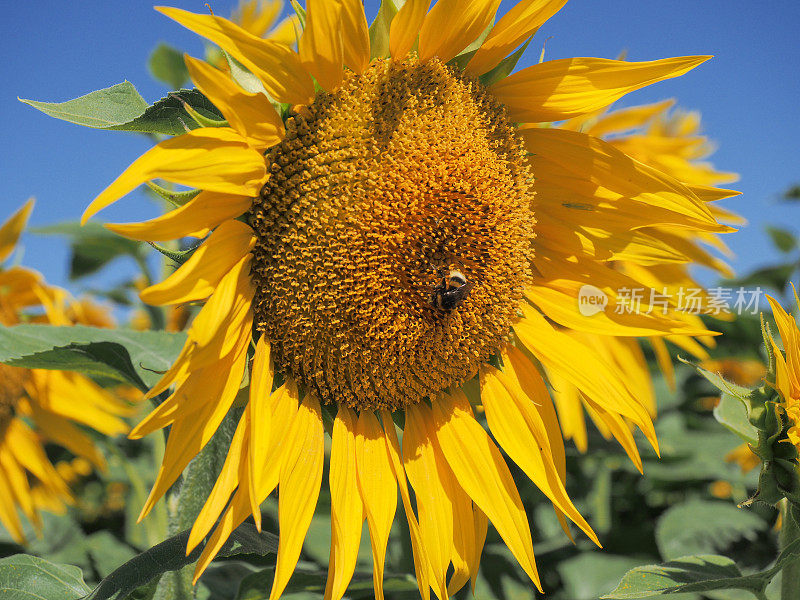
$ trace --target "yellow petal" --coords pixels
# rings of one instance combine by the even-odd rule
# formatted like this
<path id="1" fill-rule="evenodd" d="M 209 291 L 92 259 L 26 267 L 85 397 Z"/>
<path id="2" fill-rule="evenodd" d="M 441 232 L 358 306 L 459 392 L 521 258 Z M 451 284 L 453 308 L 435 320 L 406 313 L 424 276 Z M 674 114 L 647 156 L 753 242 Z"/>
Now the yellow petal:
<path id="1" fill-rule="evenodd" d="M 316 80 L 321 87 L 328 91 L 332 91 L 340 85 L 343 77 L 344 52 L 343 48 L 342 31 L 340 27 L 342 15 L 342 7 L 340 3 L 327 0 L 307 0 L 307 13 L 305 29 L 299 43 L 299 53 L 303 66 Z"/>
<path id="2" fill-rule="evenodd" d="M 203 191 L 186 204 L 152 220 L 139 223 L 115 224 L 106 224 L 105 227 L 118 234 L 128 238 L 143 241 L 165 241 L 188 237 L 202 238 L 224 221 L 236 218 L 248 210 L 253 202 L 249 196 L 239 196 Z"/>
<path id="3" fill-rule="evenodd" d="M 424 600 L 428 600 L 430 596 L 430 589 L 428 576 L 429 570 L 429 562 L 421 536 L 418 523 L 412 506 L 407 484 L 406 475 L 401 463 L 400 447 L 391 414 L 385 410 L 381 410 L 381 419 L 384 425 L 386 448 L 389 457 L 393 475 L 399 484 L 400 493 L 409 528 L 415 569 L 417 576 L 417 581 L 421 596 Z"/>
<path id="4" fill-rule="evenodd" d="M 787 372 L 792 389 L 800 393 L 800 331 L 793 317 L 787 313 L 779 303 L 771 296 L 767 295 L 767 298 L 772 308 L 775 321 L 778 328 L 786 355 Z"/>
<path id="5" fill-rule="evenodd" d="M 580 514 L 569 497 L 555 463 L 544 421 L 537 411 L 534 401 L 538 401 L 542 393 L 548 393 L 540 386 L 534 387 L 535 398 L 528 396 L 513 378 L 508 377 L 505 373 L 487 365 L 482 374 L 481 398 L 491 432 L 502 448 L 551 501 L 561 511 L 577 524 L 596 544 L 600 545 L 598 538 L 584 518 Z M 529 385 L 535 381 L 531 378 Z"/>
<path id="6" fill-rule="evenodd" d="M 430 4 L 430 0 L 407 0 L 395 16 L 390 25 L 389 44 L 391 58 L 401 59 L 409 53 L 414 45 Z"/>
<path id="7" fill-rule="evenodd" d="M 178 9 L 166 7 L 156 7 L 156 9 L 191 30 L 215 43 L 240 62 L 259 78 L 267 92 L 278 101 L 293 104 L 306 104 L 312 101 L 314 97 L 313 82 L 304 69 L 297 54 L 285 45 L 272 41 L 262 39 L 249 33 L 237 25 L 223 18 L 210 15 L 200 15 Z"/>
<path id="8" fill-rule="evenodd" d="M 508 108 L 511 120 L 531 123 L 557 121 L 574 117 L 597 110 L 612 103 L 628 93 L 659 81 L 679 76 L 708 60 L 711 56 L 689 56 L 642 62 L 632 62 L 595 58 L 573 58 L 550 61 L 533 65 L 503 79 L 489 88 L 493 95 Z"/>
<path id="9" fill-rule="evenodd" d="M 396 481 L 384 438 L 384 432 L 374 412 L 363 410 L 359 417 L 356 432 L 356 453 L 358 473 L 358 485 L 367 518 L 373 558 L 373 578 L 374 590 L 377 600 L 383 600 L 383 576 L 386 550 L 389 535 L 396 510 L 397 498 L 397 490 Z"/>
<path id="10" fill-rule="evenodd" d="M 586 396 L 602 406 L 609 411 L 617 413 L 629 418 L 640 428 L 655 449 L 657 449 L 657 441 L 651 418 L 646 409 L 638 400 L 631 395 L 625 384 L 603 357 L 597 356 L 592 350 L 563 332 L 552 327 L 537 310 L 522 306 L 525 318 L 514 324 L 514 330 L 520 340 L 537 359 L 549 370 L 557 372 L 583 392 Z"/>
<path id="11" fill-rule="evenodd" d="M 86 208 L 81 220 L 82 224 L 94 215 L 143 183 L 158 178 L 174 183 L 227 194 L 256 196 L 266 177 L 266 167 L 263 157 L 246 143 L 244 139 L 232 129 L 225 127 L 197 129 L 159 143 L 135 161 Z"/>
<path id="12" fill-rule="evenodd" d="M 353 410 L 343 404 L 339 406 L 333 427 L 330 463 L 331 521 L 332 538 L 327 582 L 324 596 L 325 600 L 341 600 L 354 573 L 365 515 L 358 487 L 356 455 L 356 436 L 357 416 Z"/>
<path id="13" fill-rule="evenodd" d="M 287 435 L 286 448 L 280 474 L 279 522 L 280 538 L 274 580 L 269 600 L 277 600 L 283 592 L 294 570 L 300 555 L 304 539 L 312 518 L 318 499 L 322 477 L 324 458 L 324 431 L 320 406 L 318 400 L 309 394 L 301 404 Z"/>
<path id="14" fill-rule="evenodd" d="M 9 531 L 13 539 L 19 543 L 24 543 L 25 537 L 22 527 L 22 523 L 11 493 L 2 493 L 0 496 L 0 521 Z M 0 469 L 0 484 L 3 490 L 9 490 L 12 482 L 8 481 L 6 473 Z"/>
<path id="15" fill-rule="evenodd" d="M 343 43 L 343 63 L 357 74 L 361 74 L 366 68 L 370 61 L 370 42 L 368 26 L 363 3 L 359 0 L 339 0 L 342 8 L 341 17 L 341 32 Z"/>
<path id="16" fill-rule="evenodd" d="M 421 60 L 428 60 L 436 55 L 442 62 L 447 62 L 479 37 L 482 32 L 491 24 L 501 0 L 438 0 L 425 17 L 419 35 L 419 52 Z"/>
<path id="17" fill-rule="evenodd" d="M 248 93 L 241 88 L 225 73 L 205 62 L 185 54 L 184 59 L 191 78 L 197 87 L 216 107 L 220 109 L 230 125 L 255 148 L 262 150 L 278 143 L 283 139 L 284 133 L 283 122 L 266 96 L 261 93 Z"/>
<path id="18" fill-rule="evenodd" d="M 618 135 L 629 130 L 642 127 L 656 116 L 665 112 L 675 104 L 675 99 L 670 99 L 659 102 L 626 108 L 610 112 L 582 131 L 596 137 L 600 137 L 612 134 Z"/>
<path id="19" fill-rule="evenodd" d="M 187 555 L 197 546 L 214 526 L 227 505 L 231 495 L 240 483 L 239 478 L 240 465 L 246 455 L 242 452 L 249 440 L 249 419 L 244 413 L 238 423 L 222 468 L 207 499 L 195 520 L 191 530 L 186 549 Z"/>
<path id="20" fill-rule="evenodd" d="M 187 416 L 174 422 L 172 426 L 156 481 L 141 512 L 139 520 L 145 517 L 155 504 L 175 481 L 194 456 L 208 443 L 232 404 L 239 390 L 246 362 L 247 343 L 241 343 L 239 347 L 227 357 L 219 362 L 213 373 L 202 373 L 193 375 L 197 384 L 194 396 L 182 395 L 178 399 L 185 408 L 189 402 L 193 409 Z M 249 335 L 245 338 L 249 342 Z"/>
<path id="21" fill-rule="evenodd" d="M 478 76 L 491 70 L 516 48 L 529 38 L 535 34 L 539 27 L 563 7 L 567 0 L 522 0 L 514 6 L 499 20 L 465 68 L 467 74 Z"/>
<path id="22" fill-rule="evenodd" d="M 675 179 L 632 159 L 603 140 L 578 132 L 549 128 L 530 127 L 518 130 L 526 142 L 528 150 L 536 156 L 546 157 L 543 163 L 555 163 L 578 182 L 585 181 L 613 192 L 620 198 L 633 198 L 657 210 L 668 209 L 676 214 L 672 221 L 711 231 L 727 231 L 731 229 L 718 224 L 711 214 L 707 206 L 684 185 Z M 553 176 L 564 178 L 557 169 L 553 169 Z M 682 222 L 678 219 L 682 214 L 687 218 Z"/>
<path id="23" fill-rule="evenodd" d="M 449 470 L 432 431 L 433 417 L 429 408 L 422 403 L 407 408 L 403 441 L 403 462 L 406 473 L 415 493 L 421 534 L 430 565 L 434 591 L 441 600 L 447 598 L 446 574 L 449 566 L 454 534 L 452 490 L 448 489 L 450 481 Z"/>
<path id="24" fill-rule="evenodd" d="M 246 409 L 250 416 L 251 427 L 252 431 L 249 444 L 250 466 L 250 486 L 249 495 L 251 503 L 251 509 L 257 529 L 261 531 L 261 513 L 258 506 L 256 489 L 257 471 L 263 467 L 257 460 L 261 453 L 258 449 L 268 445 L 270 436 L 274 434 L 270 418 L 271 414 L 270 398 L 272 391 L 274 376 L 271 354 L 271 346 L 263 334 L 256 344 L 252 366 L 248 405 Z"/>
<path id="25" fill-rule="evenodd" d="M 248 253 L 255 243 L 251 228 L 240 221 L 230 220 L 222 223 L 200 247 L 194 252 L 190 258 L 165 280 L 147 288 L 140 293 L 141 300 L 149 304 L 159 305 L 166 304 L 179 304 L 204 299 L 212 294 L 225 274 Z"/>
<path id="26" fill-rule="evenodd" d="M 500 452 L 479 423 L 473 418 L 469 404 L 462 391 L 452 396 L 443 396 L 432 403 L 437 430 L 436 435 L 447 461 L 461 486 L 494 525 L 506 544 L 538 589 L 542 590 L 534 559 L 530 529 L 524 508 L 512 477 Z"/>
<path id="27" fill-rule="evenodd" d="M 11 253 L 16 245 L 20 235 L 24 229 L 34 205 L 34 200 L 31 198 L 0 227 L 0 262 L 4 261 Z"/>

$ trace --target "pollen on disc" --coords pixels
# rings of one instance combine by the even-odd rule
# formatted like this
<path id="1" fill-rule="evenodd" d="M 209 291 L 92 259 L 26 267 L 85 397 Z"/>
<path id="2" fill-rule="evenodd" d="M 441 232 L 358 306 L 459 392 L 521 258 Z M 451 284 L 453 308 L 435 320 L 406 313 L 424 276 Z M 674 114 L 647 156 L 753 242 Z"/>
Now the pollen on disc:
<path id="1" fill-rule="evenodd" d="M 375 60 L 361 76 L 350 75 L 336 93 L 321 92 L 312 104 L 301 108 L 286 122 L 286 139 L 267 153 L 269 177 L 249 216 L 258 240 L 254 250 L 253 277 L 256 287 L 256 324 L 272 344 L 276 367 L 292 376 L 324 400 L 366 409 L 397 408 L 422 400 L 474 376 L 480 364 L 491 357 L 508 334 L 529 278 L 534 223 L 531 182 L 525 148 L 503 108 L 476 82 L 435 60 L 422 63 L 412 57 L 400 62 Z M 469 294 L 450 311 L 437 310 L 431 296 L 443 270 L 456 269 L 472 284 Z"/>

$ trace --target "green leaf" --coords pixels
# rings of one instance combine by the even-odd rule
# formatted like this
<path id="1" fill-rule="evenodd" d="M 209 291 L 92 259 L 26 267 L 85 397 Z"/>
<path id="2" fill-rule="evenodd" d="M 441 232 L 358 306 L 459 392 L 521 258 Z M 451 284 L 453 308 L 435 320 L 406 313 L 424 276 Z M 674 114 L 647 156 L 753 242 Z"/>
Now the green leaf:
<path id="1" fill-rule="evenodd" d="M 679 357 L 679 361 L 691 366 L 700 374 L 721 391 L 740 399 L 745 400 L 750 397 L 752 393 L 751 389 L 728 381 L 718 374 L 710 371 L 688 360 Z"/>
<path id="2" fill-rule="evenodd" d="M 59 224 L 29 229 L 31 233 L 46 235 L 62 235 L 67 237 L 71 240 L 70 279 L 78 279 L 96 272 L 117 257 L 128 256 L 139 258 L 145 256 L 141 242 L 127 239 L 108 230 L 99 222 L 89 222 L 83 226 L 76 222 L 66 222 Z"/>
<path id="3" fill-rule="evenodd" d="M 740 398 L 727 393 L 722 393 L 720 402 L 714 409 L 713 413 L 716 420 L 742 439 L 749 444 L 753 445 L 757 445 L 758 441 L 758 430 L 751 424 L 748 416 L 747 407 Z"/>
<path id="4" fill-rule="evenodd" d="M 61 103 L 53 103 L 22 99 L 21 101 L 53 117 L 83 126 L 100 129 L 170 135 L 179 135 L 199 126 L 184 109 L 180 100 L 172 95 L 176 95 L 204 116 L 217 119 L 221 118 L 221 114 L 211 102 L 197 90 L 180 90 L 150 105 L 142 97 L 130 82 L 125 82 Z"/>
<path id="5" fill-rule="evenodd" d="M 20 554 L 0 559 L 0 596 L 4 600 L 76 600 L 85 596 L 91 590 L 84 581 L 81 570 L 75 566 L 52 563 L 36 556 Z"/>
<path id="6" fill-rule="evenodd" d="M 148 61 L 148 67 L 152 75 L 155 79 L 164 83 L 172 89 L 177 89 L 182 87 L 190 78 L 181 52 L 168 44 L 161 42 L 152 52 Z"/>
<path id="7" fill-rule="evenodd" d="M 762 572 L 744 576 L 732 560 L 724 556 L 714 555 L 700 555 L 686 556 L 658 565 L 648 565 L 635 568 L 625 574 L 617 588 L 601 598 L 611 600 L 621 600 L 634 599 L 685 592 L 710 592 L 714 590 L 745 590 L 750 592 L 757 598 L 763 599 L 765 589 L 778 572 L 800 555 L 800 540 L 796 540 L 781 552 L 774 566 Z"/>
<path id="8" fill-rule="evenodd" d="M 612 590 L 626 572 L 640 564 L 643 560 L 630 556 L 615 555 L 603 552 L 584 552 L 566 560 L 559 562 L 557 568 L 564 585 L 564 595 L 571 600 L 595 600 L 601 592 Z"/>
<path id="9" fill-rule="evenodd" d="M 171 333 L 160 331 L 137 331 L 121 329 L 108 329 L 83 326 L 59 327 L 44 325 L 24 324 L 11 327 L 0 326 L 0 363 L 21 367 L 72 371 L 134 385 L 145 391 L 154 385 L 160 378 L 162 372 L 168 369 L 181 350 L 186 338 L 185 333 Z"/>
<path id="10" fill-rule="evenodd" d="M 740 538 L 754 539 L 758 531 L 766 529 L 767 523 L 755 514 L 723 501 L 715 501 L 693 500 L 670 508 L 662 514 L 656 525 L 655 538 L 661 556 L 667 560 L 690 554 L 702 554 L 722 551 Z"/>
<path id="11" fill-rule="evenodd" d="M 783 195 L 783 200 L 794 201 L 800 200 L 800 184 L 792 186 L 785 191 Z"/>
<path id="12" fill-rule="evenodd" d="M 270 567 L 247 576 L 241 581 L 236 600 L 265 600 L 269 598 L 275 571 L 274 567 Z M 325 589 L 327 573 L 323 571 L 311 571 L 297 568 L 293 573 L 283 596 L 305 592 L 311 594 L 311 597 L 321 597 Z M 395 599 L 406 598 L 419 598 L 419 591 L 416 582 L 410 577 L 387 574 L 384 580 L 384 591 L 387 597 Z M 355 573 L 348 588 L 346 596 L 352 600 L 374 598 L 372 573 Z"/>
<path id="13" fill-rule="evenodd" d="M 261 93 L 268 95 L 260 79 L 237 60 L 229 54 L 223 50 L 222 52 L 228 63 L 231 74 L 231 79 L 246 91 L 250 93 Z"/>
<path id="14" fill-rule="evenodd" d="M 44 102 L 24 99 L 19 100 L 52 117 L 88 127 L 95 128 L 115 128 L 131 122 L 141 116 L 148 109 L 148 104 L 135 88 L 131 82 L 125 81 L 110 87 L 92 92 L 74 99 L 59 103 Z"/>
<path id="15" fill-rule="evenodd" d="M 205 540 L 186 557 L 186 546 L 189 536 L 188 529 L 143 552 L 118 568 L 108 576 L 84 600 L 121 600 L 138 588 L 144 586 L 157 577 L 167 572 L 178 570 L 195 562 L 201 554 Z M 278 536 L 265 532 L 259 533 L 252 524 L 244 523 L 233 532 L 218 554 L 221 558 L 245 554 L 257 554 L 263 556 L 276 553 L 278 546 Z"/>
<path id="16" fill-rule="evenodd" d="M 790 263 L 774 265 L 758 269 L 741 278 L 734 281 L 733 283 L 737 288 L 738 286 L 749 288 L 760 286 L 767 287 L 777 290 L 782 291 L 787 287 L 792 276 L 798 268 L 797 263 L 791 262 Z"/>
<path id="17" fill-rule="evenodd" d="M 781 228 L 767 225 L 766 230 L 771 238 L 773 243 L 781 252 L 788 253 L 798 248 L 798 241 L 791 231 Z"/>

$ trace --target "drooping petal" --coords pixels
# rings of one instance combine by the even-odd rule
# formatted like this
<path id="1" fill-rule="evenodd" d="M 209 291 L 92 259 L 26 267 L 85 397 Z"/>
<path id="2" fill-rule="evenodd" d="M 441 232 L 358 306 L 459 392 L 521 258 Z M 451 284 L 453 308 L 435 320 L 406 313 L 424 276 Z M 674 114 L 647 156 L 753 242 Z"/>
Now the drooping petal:
<path id="1" fill-rule="evenodd" d="M 241 463 L 246 455 L 243 450 L 247 446 L 250 434 L 249 429 L 249 418 L 244 415 L 239 420 L 222 468 L 207 499 L 198 515 L 194 521 L 187 544 L 187 554 L 191 552 L 203 539 L 214 526 L 227 505 L 231 495 L 240 484 L 239 475 Z"/>
<path id="2" fill-rule="evenodd" d="M 393 474 L 399 485 L 400 493 L 409 528 L 415 569 L 417 576 L 417 581 L 421 596 L 423 600 L 428 600 L 430 596 L 429 575 L 429 562 L 419 529 L 419 525 L 412 507 L 407 482 L 406 474 L 402 466 L 400 448 L 391 414 L 384 409 L 381 413 L 381 419 L 384 425 L 386 447 Z M 474 569 L 477 573 L 477 562 Z"/>
<path id="3" fill-rule="evenodd" d="M 230 125 L 255 148 L 262 150 L 280 142 L 284 135 L 284 124 L 265 94 L 246 92 L 231 79 L 229 75 L 202 61 L 185 54 L 184 59 L 191 78 L 197 87 L 216 107 L 220 109 Z"/>
<path id="4" fill-rule="evenodd" d="M 248 196 L 240 196 L 204 191 L 184 205 L 149 221 L 137 223 L 115 224 L 105 224 L 106 228 L 122 236 L 141 241 L 166 241 L 189 237 L 202 238 L 223 222 L 240 216 L 250 208 L 253 200 Z"/>
<path id="5" fill-rule="evenodd" d="M 780 304 L 772 297 L 768 295 L 767 298 L 773 311 L 773 315 L 781 337 L 785 351 L 786 357 L 787 373 L 794 395 L 800 396 L 800 332 L 794 318 L 786 312 Z"/>
<path id="6" fill-rule="evenodd" d="M 272 393 L 274 375 L 271 357 L 271 346 L 263 334 L 256 344 L 252 366 L 248 405 L 245 410 L 250 414 L 251 432 L 248 446 L 250 475 L 249 479 L 250 483 L 249 495 L 251 504 L 251 508 L 257 529 L 261 531 L 261 515 L 256 490 L 257 471 L 264 467 L 256 461 L 263 451 L 258 450 L 269 443 L 270 436 L 274 434 L 269 400 Z"/>
<path id="7" fill-rule="evenodd" d="M 0 227 L 0 262 L 4 261 L 11 253 L 16 245 L 20 235 L 24 229 L 34 205 L 34 200 L 30 199 Z"/>
<path id="8" fill-rule="evenodd" d="M 397 498 L 397 485 L 384 438 L 384 432 L 375 414 L 367 410 L 362 410 L 359 417 L 356 432 L 356 452 L 358 475 L 358 484 L 367 519 L 373 556 L 373 578 L 374 590 L 377 600 L 383 600 L 383 576 L 386 550 L 389 534 L 396 510 Z"/>
<path id="9" fill-rule="evenodd" d="M 531 123 L 559 121 L 594 111 L 612 103 L 628 93 L 656 82 L 682 75 L 710 58 L 710 56 L 689 56 L 642 62 L 630 62 L 597 58 L 574 58 L 549 61 L 533 65 L 509 76 L 488 88 L 508 109 L 511 120 Z"/>
<path id="10" fill-rule="evenodd" d="M 462 487 L 493 524 L 511 551 L 538 589 L 542 589 L 534 559 L 530 529 L 525 511 L 511 474 L 499 451 L 482 427 L 473 417 L 467 399 L 460 391 L 452 396 L 444 396 L 433 402 L 433 411 L 436 422 L 436 437 L 451 468 Z"/>
<path id="11" fill-rule="evenodd" d="M 436 55 L 442 62 L 447 62 L 479 37 L 482 32 L 491 24 L 501 0 L 438 0 L 425 17 L 419 35 L 419 52 L 421 60 L 428 60 Z"/>
<path id="12" fill-rule="evenodd" d="M 165 304 L 178 304 L 205 299 L 213 293 L 219 283 L 235 264 L 243 259 L 256 242 L 251 228 L 240 221 L 230 220 L 222 223 L 178 270 L 161 282 L 143 290 L 140 295 L 141 299 L 148 304 L 160 305 Z"/>
<path id="13" fill-rule="evenodd" d="M 341 26 L 343 45 L 343 63 L 357 74 L 361 74 L 366 68 L 370 61 L 370 43 L 369 30 L 363 3 L 359 0 L 339 0 L 342 8 L 341 17 Z"/>
<path id="14" fill-rule="evenodd" d="M 500 445 L 556 507 L 580 527 L 596 544 L 600 545 L 596 535 L 568 496 L 554 459 L 546 426 L 535 405 L 514 379 L 488 365 L 483 372 L 481 396 L 490 430 Z M 537 398 L 546 391 L 537 386 Z M 532 377 L 528 384 L 533 384 Z"/>
<path id="15" fill-rule="evenodd" d="M 286 448 L 280 474 L 279 522 L 280 538 L 273 585 L 270 595 L 270 600 L 277 600 L 283 592 L 294 570 L 300 555 L 304 539 L 312 518 L 318 499 L 322 477 L 324 458 L 324 431 L 319 401 L 309 394 L 303 401 L 287 435 Z"/>
<path id="16" fill-rule="evenodd" d="M 233 129 L 226 127 L 211 127 L 197 129 L 159 143 L 135 161 L 87 207 L 81 219 L 82 224 L 94 215 L 143 183 L 158 178 L 178 184 L 227 194 L 256 196 L 266 176 L 266 167 L 263 157 L 255 150 Z"/>
<path id="17" fill-rule="evenodd" d="M 334 422 L 330 461 L 331 521 L 332 536 L 328 575 L 324 600 L 339 600 L 344 594 L 355 570 L 363 523 L 365 517 L 364 508 L 358 488 L 356 448 L 356 431 L 358 418 L 354 411 L 345 405 L 340 405 Z"/>
<path id="18" fill-rule="evenodd" d="M 389 42 L 390 54 L 392 58 L 401 59 L 409 53 L 414 45 L 430 4 L 430 0 L 407 0 L 392 21 L 390 27 Z"/>
<path id="19" fill-rule="evenodd" d="M 448 597 L 446 582 L 446 575 L 450 562 L 451 549 L 453 545 L 454 523 L 453 493 L 449 488 L 449 468 L 446 464 L 440 465 L 440 461 L 444 460 L 432 429 L 433 419 L 430 409 L 421 403 L 407 408 L 403 441 L 403 465 L 416 497 L 421 536 L 430 564 L 434 592 L 442 600 Z"/>
<path id="20" fill-rule="evenodd" d="M 211 15 L 200 15 L 174 8 L 164 7 L 156 7 L 156 9 L 191 30 L 218 45 L 240 62 L 259 78 L 267 92 L 278 101 L 294 104 L 308 104 L 314 97 L 313 82 L 303 67 L 299 57 L 293 50 L 282 44 L 254 36 L 229 20 Z"/>
<path id="21" fill-rule="evenodd" d="M 646 409 L 630 392 L 624 383 L 602 356 L 597 356 L 589 349 L 566 333 L 553 328 L 537 310 L 522 306 L 525 318 L 514 324 L 515 333 L 532 354 L 549 370 L 557 372 L 581 390 L 585 395 L 608 410 L 629 418 L 641 429 L 653 447 L 657 450 L 657 441 L 651 418 Z M 574 356 L 582 356 L 580 364 L 575 362 Z"/>
<path id="22" fill-rule="evenodd" d="M 341 84 L 343 76 L 344 52 L 341 26 L 342 8 L 340 3 L 327 0 L 307 0 L 307 13 L 305 29 L 299 43 L 299 53 L 303 66 L 317 81 L 322 88 L 328 91 L 333 91 Z"/>
<path id="23" fill-rule="evenodd" d="M 497 22 L 465 68 L 466 73 L 477 76 L 487 72 L 495 67 L 517 47 L 533 35 L 546 21 L 563 7 L 567 0 L 522 0 L 513 7 Z"/>

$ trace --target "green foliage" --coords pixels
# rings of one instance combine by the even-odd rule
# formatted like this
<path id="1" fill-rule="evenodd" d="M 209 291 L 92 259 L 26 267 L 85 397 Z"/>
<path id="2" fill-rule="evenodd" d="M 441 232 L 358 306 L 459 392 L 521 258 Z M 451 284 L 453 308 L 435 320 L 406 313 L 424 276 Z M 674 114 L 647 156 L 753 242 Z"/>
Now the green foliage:
<path id="1" fill-rule="evenodd" d="M 312 571 L 296 568 L 283 595 L 302 594 L 309 598 L 320 598 L 324 594 L 327 571 Z M 241 582 L 235 600 L 269 600 L 274 574 L 274 566 L 246 576 Z M 384 590 L 387 597 L 396 599 L 409 598 L 419 598 L 419 592 L 416 582 L 411 578 L 398 575 L 386 574 L 384 581 Z M 372 574 L 365 573 L 355 575 L 348 589 L 347 597 L 353 600 L 367 599 L 374 598 Z"/>
<path id="2" fill-rule="evenodd" d="M 166 84 L 171 89 L 180 89 L 190 78 L 181 52 L 168 44 L 161 42 L 157 46 L 152 52 L 148 60 L 148 67 L 151 74 L 155 79 Z"/>
<path id="3" fill-rule="evenodd" d="M 141 262 L 147 254 L 146 246 L 139 242 L 122 237 L 108 230 L 100 223 L 91 221 L 82 226 L 77 222 L 68 222 L 30 229 L 31 233 L 46 235 L 60 235 L 65 236 L 70 240 L 71 250 L 69 278 L 75 280 L 94 273 L 98 271 L 116 258 L 127 256 Z"/>
<path id="4" fill-rule="evenodd" d="M 701 500 L 693 500 L 667 509 L 658 520 L 655 532 L 655 538 L 662 558 L 669 560 L 684 556 L 688 552 L 695 554 L 704 554 L 724 550 L 739 539 L 755 540 L 759 531 L 765 531 L 768 524 L 755 514 L 739 508 L 729 502 Z"/>
<path id="5" fill-rule="evenodd" d="M 0 560 L 0 590 L 3 600 L 76 600 L 85 596 L 90 590 L 84 581 L 80 569 L 75 566 L 52 563 L 38 557 L 24 554 L 18 554 Z"/>
<path id="6" fill-rule="evenodd" d="M 767 226 L 766 230 L 776 248 L 785 253 L 791 252 L 798 248 L 798 240 L 789 230 L 773 226 Z"/>
<path id="7" fill-rule="evenodd" d="M 187 556 L 185 550 L 190 533 L 186 530 L 143 552 L 121 566 L 101 581 L 99 585 L 84 600 L 121 600 L 138 588 L 145 586 L 151 581 L 165 573 L 178 570 L 196 561 L 205 544 L 201 543 L 194 551 Z M 277 553 L 277 537 L 266 532 L 260 533 L 252 525 L 244 524 L 235 530 L 220 551 L 219 556 L 228 557 L 246 554 L 264 555 Z"/>
<path id="8" fill-rule="evenodd" d="M 217 119 L 221 117 L 219 110 L 197 90 L 181 90 L 149 105 L 130 82 L 126 81 L 104 89 L 95 91 L 80 97 L 60 103 L 45 102 L 23 99 L 19 100 L 52 117 L 91 128 L 165 135 L 179 135 L 199 126 L 186 111 L 181 101 L 185 102 L 206 118 Z"/>
<path id="9" fill-rule="evenodd" d="M 73 371 L 111 382 L 131 384 L 144 391 L 153 386 L 179 353 L 186 339 L 185 334 L 163 332 L 97 328 L 84 326 L 58 327 L 43 325 L 26 324 L 10 327 L 0 326 L 0 363 L 19 367 Z"/>

